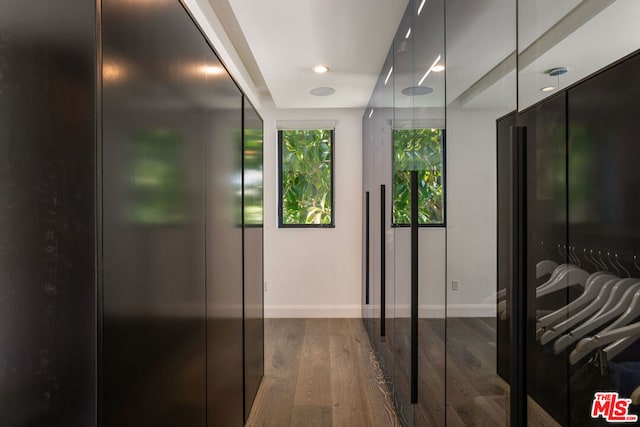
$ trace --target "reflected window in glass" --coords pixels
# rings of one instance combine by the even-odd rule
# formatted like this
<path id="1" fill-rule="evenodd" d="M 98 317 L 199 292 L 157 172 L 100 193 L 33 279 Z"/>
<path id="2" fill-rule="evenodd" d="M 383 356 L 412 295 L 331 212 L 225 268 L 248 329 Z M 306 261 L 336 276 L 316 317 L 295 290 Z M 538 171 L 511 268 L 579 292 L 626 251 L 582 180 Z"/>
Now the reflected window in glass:
<path id="1" fill-rule="evenodd" d="M 411 202 L 410 171 L 417 170 L 419 179 L 418 221 L 420 225 L 444 226 L 444 129 L 425 129 L 393 129 L 393 225 L 409 225 L 411 216 Z"/>

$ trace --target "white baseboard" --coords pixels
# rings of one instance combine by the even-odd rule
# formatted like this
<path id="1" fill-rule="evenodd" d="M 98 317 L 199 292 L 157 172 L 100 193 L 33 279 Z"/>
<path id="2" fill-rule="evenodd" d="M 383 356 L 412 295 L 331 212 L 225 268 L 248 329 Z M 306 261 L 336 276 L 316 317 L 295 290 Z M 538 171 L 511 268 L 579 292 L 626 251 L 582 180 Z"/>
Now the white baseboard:
<path id="1" fill-rule="evenodd" d="M 418 309 L 420 318 L 442 319 L 446 317 L 496 317 L 496 304 L 448 304 L 447 306 L 443 305 L 420 305 Z M 410 305 L 395 306 L 395 315 L 398 317 L 410 317 Z"/>
<path id="2" fill-rule="evenodd" d="M 423 318 L 444 319 L 446 314 L 444 305 L 420 305 L 418 308 L 418 312 L 419 318 Z"/>
<path id="3" fill-rule="evenodd" d="M 356 305 L 265 305 L 264 310 L 265 318 L 358 318 L 362 317 L 362 306 L 358 304 Z"/>
<path id="4" fill-rule="evenodd" d="M 496 310 L 497 312 L 496 304 L 448 304 L 446 314 L 448 318 L 457 317 L 496 317 Z"/>
<path id="5" fill-rule="evenodd" d="M 362 305 L 265 305 L 264 311 L 266 318 L 358 318 L 362 317 Z M 496 317 L 496 304 L 449 304 L 445 309 L 445 305 L 423 305 L 419 306 L 419 318 L 436 318 L 441 319 L 447 317 Z M 388 313 L 387 318 L 398 317 L 408 317 L 410 313 L 410 308 L 408 307 L 396 307 L 396 314 Z"/>

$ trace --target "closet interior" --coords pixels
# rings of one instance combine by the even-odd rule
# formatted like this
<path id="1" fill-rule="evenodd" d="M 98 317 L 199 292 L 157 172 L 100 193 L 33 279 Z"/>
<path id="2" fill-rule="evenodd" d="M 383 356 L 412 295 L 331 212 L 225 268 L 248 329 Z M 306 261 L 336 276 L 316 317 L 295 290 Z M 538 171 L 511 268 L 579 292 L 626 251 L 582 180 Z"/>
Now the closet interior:
<path id="1" fill-rule="evenodd" d="M 502 425 L 581 426 L 606 424 L 606 411 L 591 416 L 596 392 L 617 392 L 620 399 L 630 399 L 627 416 L 640 414 L 640 325 L 640 211 L 637 132 L 639 111 L 640 39 L 631 22 L 640 16 L 640 4 L 632 1 L 573 1 L 560 4 L 543 0 L 512 0 L 469 2 L 449 0 L 425 2 L 409 1 L 363 120 L 363 320 L 403 425 Z"/>

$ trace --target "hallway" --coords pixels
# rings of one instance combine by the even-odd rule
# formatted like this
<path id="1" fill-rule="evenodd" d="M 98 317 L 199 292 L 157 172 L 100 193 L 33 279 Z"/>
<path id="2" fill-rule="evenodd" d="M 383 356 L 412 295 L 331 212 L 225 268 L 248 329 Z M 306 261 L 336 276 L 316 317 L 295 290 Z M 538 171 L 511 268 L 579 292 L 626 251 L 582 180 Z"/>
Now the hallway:
<path id="1" fill-rule="evenodd" d="M 246 426 L 255 427 L 316 426 L 391 427 L 400 425 L 385 384 L 381 382 L 382 374 L 377 364 L 367 336 L 360 319 L 265 319 L 265 375 Z"/>
<path id="2" fill-rule="evenodd" d="M 640 30 L 640 0 L 32 0 L 6 0 L 0 7 L 0 427 L 582 427 L 640 420 L 640 160 Z"/>

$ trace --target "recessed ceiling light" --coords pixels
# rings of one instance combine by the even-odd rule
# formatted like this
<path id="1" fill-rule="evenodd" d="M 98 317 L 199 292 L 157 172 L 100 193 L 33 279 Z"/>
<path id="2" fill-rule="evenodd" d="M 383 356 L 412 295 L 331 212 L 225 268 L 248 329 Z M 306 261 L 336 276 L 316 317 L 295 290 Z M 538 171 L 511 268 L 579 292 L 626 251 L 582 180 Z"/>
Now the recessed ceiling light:
<path id="1" fill-rule="evenodd" d="M 316 73 L 321 74 L 325 73 L 329 71 L 329 69 L 327 66 L 323 65 L 315 65 L 317 66 L 313 67 L 313 71 Z"/>
<path id="2" fill-rule="evenodd" d="M 544 92 L 548 92 L 552 91 L 556 89 L 554 86 L 547 86 L 540 89 L 540 90 Z"/>
<path id="3" fill-rule="evenodd" d="M 220 66 L 204 66 L 200 68 L 201 72 L 207 75 L 219 75 L 223 73 L 224 73 L 224 69 Z"/>
<path id="4" fill-rule="evenodd" d="M 433 89 L 431 87 L 423 86 L 415 86 L 411 87 L 403 88 L 402 92 L 404 95 L 411 96 L 416 96 L 425 95 L 433 92 Z"/>
<path id="5" fill-rule="evenodd" d="M 423 8 L 425 4 L 426 0 L 422 0 L 422 1 L 418 9 L 417 14 L 420 15 Z"/>
<path id="6" fill-rule="evenodd" d="M 432 69 L 433 72 L 440 72 L 444 70 L 446 70 L 445 69 L 444 65 L 439 64 L 432 67 Z"/>
<path id="7" fill-rule="evenodd" d="M 409 27 L 407 32 L 405 36 L 405 39 L 408 39 L 410 37 L 411 33 L 411 27 Z"/>
<path id="8" fill-rule="evenodd" d="M 335 91 L 335 89 L 331 87 L 318 87 L 309 91 L 310 94 L 316 96 L 327 96 L 332 95 Z"/>

